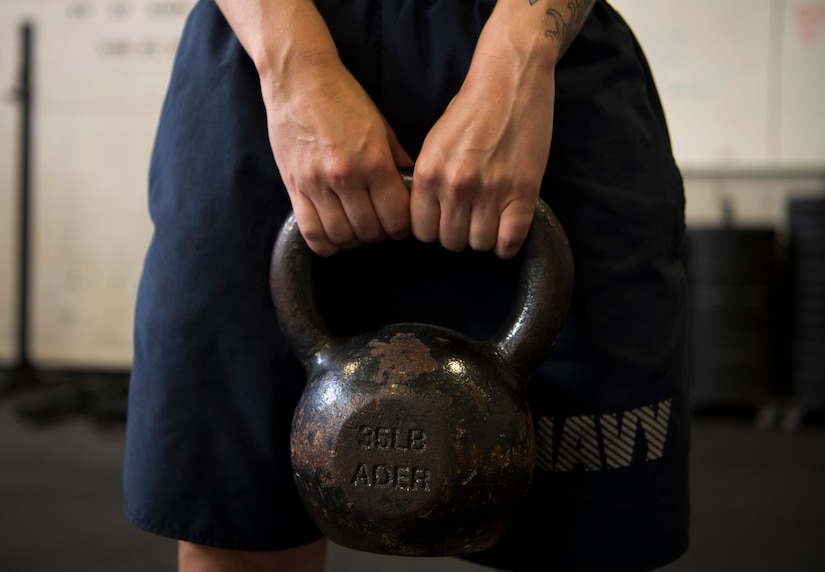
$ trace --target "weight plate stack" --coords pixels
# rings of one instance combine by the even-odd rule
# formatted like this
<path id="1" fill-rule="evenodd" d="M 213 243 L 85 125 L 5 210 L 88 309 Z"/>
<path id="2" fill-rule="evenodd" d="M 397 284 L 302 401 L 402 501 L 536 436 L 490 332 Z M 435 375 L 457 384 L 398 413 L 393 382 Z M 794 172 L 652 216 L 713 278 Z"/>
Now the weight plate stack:
<path id="1" fill-rule="evenodd" d="M 778 362 L 776 340 L 777 247 L 775 230 L 771 228 L 740 229 L 724 228 L 689 229 L 686 238 L 686 267 L 691 296 L 691 314 L 689 345 L 692 370 L 692 394 L 696 407 L 757 407 L 775 393 Z"/>
<path id="2" fill-rule="evenodd" d="M 820 410 L 825 408 L 825 198 L 799 198 L 788 201 L 789 262 L 791 279 L 790 368 L 791 386 L 795 397 L 804 409 Z"/>

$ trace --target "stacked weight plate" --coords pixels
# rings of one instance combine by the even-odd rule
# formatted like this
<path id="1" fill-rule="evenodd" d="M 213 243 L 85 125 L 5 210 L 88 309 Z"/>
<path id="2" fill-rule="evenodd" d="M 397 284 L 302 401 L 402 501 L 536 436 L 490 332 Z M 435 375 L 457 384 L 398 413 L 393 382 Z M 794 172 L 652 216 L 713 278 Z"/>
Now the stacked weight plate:
<path id="1" fill-rule="evenodd" d="M 692 394 L 696 407 L 759 407 L 775 392 L 778 355 L 776 348 L 776 310 L 777 266 L 775 232 L 772 228 L 745 229 L 709 228 L 688 230 L 686 246 L 686 267 L 691 295 L 691 318 L 689 336 L 689 346 L 692 371 Z"/>
<path id="2" fill-rule="evenodd" d="M 791 287 L 790 377 L 792 389 L 800 405 L 806 409 L 825 409 L 825 199 L 795 199 L 788 202 L 788 216 Z"/>

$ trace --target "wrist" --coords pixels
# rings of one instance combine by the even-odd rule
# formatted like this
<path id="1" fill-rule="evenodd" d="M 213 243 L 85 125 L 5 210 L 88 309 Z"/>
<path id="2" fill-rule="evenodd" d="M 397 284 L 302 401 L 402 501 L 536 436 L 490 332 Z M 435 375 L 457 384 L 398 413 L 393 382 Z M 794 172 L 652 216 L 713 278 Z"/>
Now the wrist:
<path id="1" fill-rule="evenodd" d="M 285 0 L 274 2 L 263 0 L 234 1 L 230 0 L 215 0 L 244 49 L 254 64 L 262 80 L 269 82 L 299 72 L 312 60 L 338 59 L 337 49 L 325 23 L 311 0 Z"/>
<path id="2" fill-rule="evenodd" d="M 504 49 L 518 55 L 521 59 L 550 70 L 554 68 L 581 29 L 596 0 L 499 0 L 496 5 L 479 39 L 479 47 L 484 43 L 504 44 Z"/>
<path id="3" fill-rule="evenodd" d="M 559 58 L 558 44 L 544 37 L 543 29 L 529 11 L 521 10 L 510 1 L 499 1 L 492 15 L 483 29 L 476 46 L 470 67 L 463 88 L 484 92 L 501 94 L 526 90 L 533 95 L 552 89 L 555 68 Z M 523 5 L 529 7 L 529 3 L 524 0 Z"/>
<path id="4" fill-rule="evenodd" d="M 546 8 L 541 6 L 542 2 L 532 4 L 526 0 L 504 0 L 497 3 L 479 38 L 476 53 L 486 54 L 486 57 L 499 57 L 511 59 L 517 67 L 531 67 L 549 72 L 553 70 L 561 57 L 560 43 L 547 36 L 547 21 Z"/>
<path id="5" fill-rule="evenodd" d="M 262 34 L 263 41 L 257 53 L 252 58 L 260 77 L 267 80 L 290 78 L 311 70 L 316 66 L 340 61 L 337 49 L 326 25 L 319 13 L 312 8 L 299 7 L 295 13 L 290 14 L 286 20 L 282 20 L 277 27 L 273 26 L 268 33 Z"/>
<path id="6" fill-rule="evenodd" d="M 336 51 L 320 50 L 309 50 L 304 46 L 283 52 L 277 59 L 269 58 L 262 60 L 260 65 L 256 64 L 260 80 L 262 91 L 266 99 L 273 98 L 280 100 L 291 97 L 305 98 L 306 94 L 325 89 L 325 85 L 343 66 Z"/>

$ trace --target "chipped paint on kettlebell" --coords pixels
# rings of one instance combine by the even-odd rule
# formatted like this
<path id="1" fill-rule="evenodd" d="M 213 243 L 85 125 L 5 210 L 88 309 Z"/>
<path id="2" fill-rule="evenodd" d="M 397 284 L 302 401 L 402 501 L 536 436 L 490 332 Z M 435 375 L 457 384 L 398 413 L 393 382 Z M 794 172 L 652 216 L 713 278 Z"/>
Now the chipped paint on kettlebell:
<path id="1" fill-rule="evenodd" d="M 368 341 L 367 346 L 372 348 L 369 355 L 378 360 L 378 368 L 374 382 L 395 384 L 406 382 L 418 376 L 434 371 L 438 365 L 436 361 L 432 359 L 429 348 L 413 333 L 397 333 L 387 343 L 375 339 Z"/>

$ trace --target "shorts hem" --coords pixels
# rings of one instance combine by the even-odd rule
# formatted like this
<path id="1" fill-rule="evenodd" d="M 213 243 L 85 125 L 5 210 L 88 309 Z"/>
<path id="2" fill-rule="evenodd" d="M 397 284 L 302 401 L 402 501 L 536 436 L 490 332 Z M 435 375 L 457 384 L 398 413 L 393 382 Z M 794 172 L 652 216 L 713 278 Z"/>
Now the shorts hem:
<path id="1" fill-rule="evenodd" d="M 134 526 L 142 531 L 171 539 L 220 549 L 259 552 L 285 550 L 305 545 L 324 538 L 320 532 L 303 536 L 292 536 L 289 541 L 280 544 L 275 542 L 270 543 L 260 542 L 228 541 L 214 537 L 190 533 L 185 531 L 178 527 L 161 524 L 152 523 L 138 517 L 128 511 L 124 511 L 125 518 Z"/>

